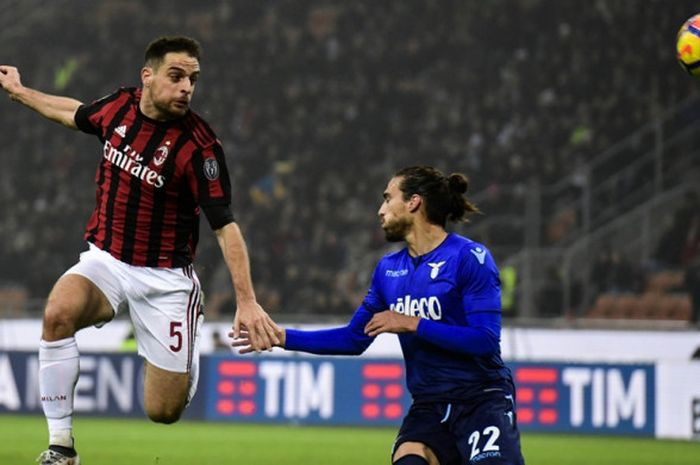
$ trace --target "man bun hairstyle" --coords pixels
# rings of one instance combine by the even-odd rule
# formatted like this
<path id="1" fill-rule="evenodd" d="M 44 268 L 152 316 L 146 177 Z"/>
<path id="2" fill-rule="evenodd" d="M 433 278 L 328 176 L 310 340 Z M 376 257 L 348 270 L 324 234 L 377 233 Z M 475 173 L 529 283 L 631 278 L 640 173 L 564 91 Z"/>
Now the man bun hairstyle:
<path id="1" fill-rule="evenodd" d="M 469 222 L 468 215 L 475 213 L 481 213 L 477 206 L 468 200 L 465 196 L 468 190 L 468 180 L 467 176 L 461 173 L 451 173 L 447 179 L 449 189 L 451 198 L 451 206 L 450 211 L 447 216 L 447 221 L 458 222 Z"/>
<path id="2" fill-rule="evenodd" d="M 459 173 L 452 173 L 447 177 L 448 183 L 450 190 L 460 194 L 465 194 L 468 189 L 468 181 L 467 177 L 463 174 Z"/>
<path id="3" fill-rule="evenodd" d="M 463 173 L 453 173 L 447 176 L 435 168 L 428 166 L 413 166 L 398 171 L 394 176 L 403 178 L 399 186 L 405 200 L 416 194 L 423 198 L 425 205 L 427 218 L 430 223 L 445 227 L 447 221 L 456 222 L 468 222 L 468 216 L 473 213 L 480 213 L 479 209 L 465 197 L 468 187 L 468 179 Z"/>
<path id="4" fill-rule="evenodd" d="M 157 69 L 162 62 L 166 54 L 172 52 L 176 53 L 183 52 L 192 57 L 200 60 L 202 49 L 199 43 L 194 39 L 184 36 L 162 36 L 152 41 L 147 47 L 145 53 L 145 65 Z"/>

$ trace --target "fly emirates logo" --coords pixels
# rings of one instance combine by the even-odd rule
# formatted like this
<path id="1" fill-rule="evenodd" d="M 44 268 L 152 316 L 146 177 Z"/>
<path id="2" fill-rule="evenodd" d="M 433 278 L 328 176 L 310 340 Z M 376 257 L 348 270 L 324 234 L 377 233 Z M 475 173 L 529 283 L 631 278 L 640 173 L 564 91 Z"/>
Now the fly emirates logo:
<path id="1" fill-rule="evenodd" d="M 418 316 L 424 319 L 435 320 L 441 320 L 442 316 L 442 311 L 439 299 L 434 296 L 429 297 L 413 298 L 409 295 L 405 295 L 407 296 L 398 298 L 396 302 L 390 305 L 390 310 L 398 313 L 410 316 Z"/>
<path id="2" fill-rule="evenodd" d="M 163 186 L 166 178 L 142 163 L 143 157 L 128 145 L 125 146 L 124 151 L 119 150 L 112 145 L 108 140 L 104 144 L 103 157 L 123 170 L 152 186 L 159 188 Z"/>

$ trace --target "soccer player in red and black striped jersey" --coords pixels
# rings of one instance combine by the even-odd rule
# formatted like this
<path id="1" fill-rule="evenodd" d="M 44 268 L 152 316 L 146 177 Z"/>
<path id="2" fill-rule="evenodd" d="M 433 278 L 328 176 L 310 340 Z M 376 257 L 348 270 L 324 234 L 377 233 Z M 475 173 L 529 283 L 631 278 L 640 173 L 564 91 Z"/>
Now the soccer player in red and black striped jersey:
<path id="1" fill-rule="evenodd" d="M 17 68 L 0 65 L 0 86 L 14 99 L 54 122 L 97 136 L 101 145 L 99 165 L 96 174 L 96 205 L 84 234 L 90 249 L 82 254 L 79 262 L 59 279 L 50 294 L 45 310 L 40 351 L 40 393 L 49 428 L 49 449 L 40 456 L 40 464 L 78 465 L 80 460 L 76 452 L 72 434 L 73 390 L 78 377 L 79 355 L 74 336 L 81 328 L 110 321 L 119 309 L 128 305 L 140 353 L 146 360 L 144 395 L 146 413 L 155 422 L 169 423 L 176 422 L 196 389 L 198 369 L 197 335 L 201 319 L 201 290 L 192 265 L 198 238 L 200 208 L 215 233 L 233 281 L 237 299 L 237 309 L 233 324 L 236 335 L 242 327 L 251 333 L 255 350 L 265 350 L 278 343 L 277 326 L 256 301 L 251 279 L 246 244 L 230 210 L 231 187 L 222 146 L 209 125 L 189 107 L 200 71 L 200 45 L 188 37 L 161 37 L 148 45 L 141 74 L 142 88 L 123 88 L 88 105 L 72 98 L 49 95 L 22 85 Z"/>

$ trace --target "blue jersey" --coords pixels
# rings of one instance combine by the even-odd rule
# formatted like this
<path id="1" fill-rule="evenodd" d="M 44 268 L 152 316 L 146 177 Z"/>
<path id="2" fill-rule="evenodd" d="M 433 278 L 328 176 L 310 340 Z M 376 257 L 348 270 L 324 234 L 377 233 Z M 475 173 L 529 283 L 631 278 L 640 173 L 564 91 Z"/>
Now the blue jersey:
<path id="1" fill-rule="evenodd" d="M 416 332 L 398 334 L 405 360 L 407 387 L 415 399 L 436 400 L 454 400 L 467 399 L 487 389 L 500 388 L 512 390 L 511 374 L 500 357 L 500 330 L 501 318 L 500 283 L 498 270 L 487 248 L 465 237 L 452 233 L 436 248 L 423 256 L 411 257 L 407 248 L 385 256 L 376 267 L 369 291 L 347 327 L 328 330 L 307 332 L 287 329 L 286 349 L 325 354 L 352 354 L 362 352 L 373 340 L 365 335 L 363 329 L 375 313 L 388 310 L 422 318 Z"/>

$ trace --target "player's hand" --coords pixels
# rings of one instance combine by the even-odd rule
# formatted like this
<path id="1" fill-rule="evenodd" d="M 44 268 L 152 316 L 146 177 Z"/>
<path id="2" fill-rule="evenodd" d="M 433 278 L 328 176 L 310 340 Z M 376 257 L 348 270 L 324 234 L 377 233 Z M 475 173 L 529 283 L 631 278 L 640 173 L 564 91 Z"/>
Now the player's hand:
<path id="1" fill-rule="evenodd" d="M 235 339 L 240 337 L 242 328 L 247 331 L 250 342 L 250 346 L 257 352 L 264 350 L 271 350 L 273 346 L 280 344 L 278 335 L 281 330 L 257 302 L 249 302 L 244 304 L 239 304 L 234 320 L 231 336 Z"/>
<path id="2" fill-rule="evenodd" d="M 233 331 L 229 333 L 229 337 L 233 338 L 231 345 L 232 347 L 239 348 L 238 351 L 239 354 L 245 354 L 250 353 L 256 351 L 251 346 L 249 335 L 247 330 L 241 329 L 238 337 L 235 337 Z"/>
<path id="3" fill-rule="evenodd" d="M 396 333 L 415 332 L 421 318 L 404 315 L 390 310 L 386 310 L 375 314 L 367 324 L 364 329 L 365 334 L 371 337 L 375 337 L 382 333 Z"/>
<path id="4" fill-rule="evenodd" d="M 238 351 L 239 354 L 247 354 L 256 351 L 252 348 L 251 344 L 248 331 L 244 329 L 241 329 L 240 334 L 238 338 L 234 338 L 231 344 L 232 347 L 239 348 Z M 284 347 L 286 339 L 286 331 L 284 328 L 280 328 L 280 330 L 277 334 L 279 341 L 280 339 L 279 347 Z M 233 331 L 228 335 L 233 338 Z"/>
<path id="5" fill-rule="evenodd" d="M 16 67 L 5 65 L 0 65 L 0 86 L 7 92 L 11 99 L 15 100 L 15 96 L 22 87 L 19 71 Z"/>

